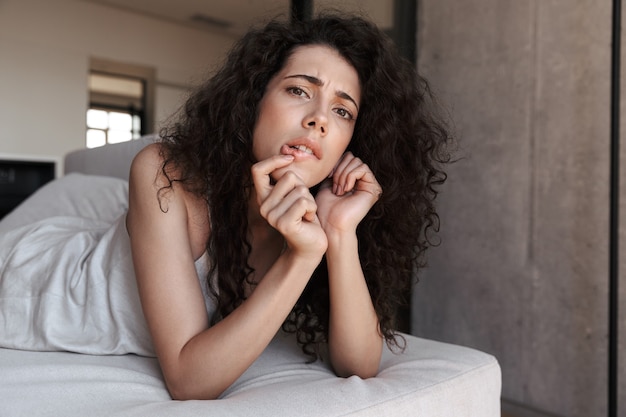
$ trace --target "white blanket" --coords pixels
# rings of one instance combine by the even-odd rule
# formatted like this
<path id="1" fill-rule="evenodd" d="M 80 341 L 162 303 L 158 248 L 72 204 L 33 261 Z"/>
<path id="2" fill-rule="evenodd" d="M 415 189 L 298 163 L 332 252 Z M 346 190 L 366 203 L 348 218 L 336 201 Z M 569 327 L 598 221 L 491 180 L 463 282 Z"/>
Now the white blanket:
<path id="1" fill-rule="evenodd" d="M 53 351 L 67 351 L 92 354 L 118 354 L 133 353 L 150 356 L 154 354 L 150 336 L 142 313 L 133 271 L 128 238 L 125 228 L 125 216 L 121 215 L 112 225 L 98 220 L 73 217 L 54 217 L 12 230 L 0 238 L 0 347 L 28 350 Z"/>
<path id="2" fill-rule="evenodd" d="M 154 355 L 151 339 L 142 313 L 134 276 L 128 237 L 124 222 L 127 205 L 127 183 L 120 179 L 72 174 L 50 183 L 41 189 L 0 222 L 0 347 L 28 350 L 49 351 L 65 351 L 94 354 L 119 354 L 132 353 L 149 356 Z"/>

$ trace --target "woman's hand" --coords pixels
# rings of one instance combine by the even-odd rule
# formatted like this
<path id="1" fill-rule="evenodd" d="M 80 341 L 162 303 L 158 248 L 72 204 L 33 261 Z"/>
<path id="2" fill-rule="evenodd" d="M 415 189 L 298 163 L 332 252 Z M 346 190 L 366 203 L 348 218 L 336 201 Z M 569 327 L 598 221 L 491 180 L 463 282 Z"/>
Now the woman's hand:
<path id="1" fill-rule="evenodd" d="M 325 233 L 344 232 L 354 232 L 359 223 L 378 200 L 382 194 L 382 189 L 369 167 L 360 159 L 354 156 L 351 152 L 347 152 L 341 159 L 331 175 L 321 186 L 319 191 L 315 198 L 318 208 L 317 214 Z"/>
<path id="2" fill-rule="evenodd" d="M 292 171 L 288 171 L 273 185 L 271 181 L 271 174 L 276 170 L 287 166 L 293 161 L 293 157 L 288 155 L 278 155 L 256 163 L 252 168 L 252 175 L 261 216 L 274 228 L 280 232 L 285 239 L 288 247 L 294 253 L 298 255 L 322 257 L 326 250 L 327 244 L 326 236 L 321 226 L 320 221 L 316 213 L 318 209 L 317 204 L 303 180 Z"/>

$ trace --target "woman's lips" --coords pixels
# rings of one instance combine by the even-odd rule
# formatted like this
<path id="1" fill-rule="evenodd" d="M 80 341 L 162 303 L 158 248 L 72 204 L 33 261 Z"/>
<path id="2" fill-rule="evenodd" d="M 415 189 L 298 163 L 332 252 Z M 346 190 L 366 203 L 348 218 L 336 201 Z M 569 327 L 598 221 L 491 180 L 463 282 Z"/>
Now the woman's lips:
<path id="1" fill-rule="evenodd" d="M 303 158 L 318 158 L 316 154 L 314 149 L 304 144 L 294 145 L 285 144 L 281 148 L 280 153 L 284 155 L 292 155 L 298 159 Z"/>

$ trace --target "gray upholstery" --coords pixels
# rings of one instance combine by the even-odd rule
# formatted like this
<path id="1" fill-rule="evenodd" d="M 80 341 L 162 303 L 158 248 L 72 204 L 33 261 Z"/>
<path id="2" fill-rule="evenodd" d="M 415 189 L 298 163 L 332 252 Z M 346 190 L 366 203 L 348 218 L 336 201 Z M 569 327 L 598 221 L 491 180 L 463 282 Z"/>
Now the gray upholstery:
<path id="1" fill-rule="evenodd" d="M 93 175 L 98 175 L 115 177 L 128 180 L 130 164 L 135 155 L 144 147 L 148 144 L 153 142 L 159 137 L 155 135 L 149 135 L 138 139 L 127 142 L 112 144 L 97 148 L 89 149 L 81 149 L 69 153 L 65 156 L 64 169 L 65 174 L 76 172 Z"/>

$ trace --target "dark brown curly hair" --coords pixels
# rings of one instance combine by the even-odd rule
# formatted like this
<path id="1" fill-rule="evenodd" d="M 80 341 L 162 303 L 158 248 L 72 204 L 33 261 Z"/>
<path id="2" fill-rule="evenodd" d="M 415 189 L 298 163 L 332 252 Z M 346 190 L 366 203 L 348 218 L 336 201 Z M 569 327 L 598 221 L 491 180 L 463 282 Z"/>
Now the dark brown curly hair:
<path id="1" fill-rule="evenodd" d="M 248 202 L 253 185 L 250 170 L 255 161 L 252 152 L 252 138 L 260 101 L 270 80 L 283 66 L 294 49 L 302 45 L 326 45 L 338 51 L 357 71 L 362 89 L 362 98 L 353 136 L 348 149 L 368 164 L 385 192 L 358 226 L 359 253 L 364 274 L 380 324 L 380 331 L 390 346 L 402 346 L 395 331 L 398 309 L 408 304 L 412 281 L 418 269 L 424 266 L 424 253 L 430 244 L 428 233 L 438 231 L 439 221 L 434 205 L 437 189 L 447 178 L 441 167 L 450 159 L 447 149 L 450 137 L 443 121 L 433 109 L 433 100 L 426 81 L 417 75 L 414 65 L 402 58 L 389 38 L 370 22 L 360 16 L 320 15 L 311 21 L 289 23 L 272 21 L 260 29 L 253 29 L 234 45 L 221 69 L 190 96 L 176 122 L 161 132 L 164 162 L 163 173 L 173 172 L 168 166 L 176 166 L 177 177 L 168 180 L 182 182 L 187 189 L 205 198 L 209 208 L 211 232 L 207 247 L 212 262 L 207 284 L 217 303 L 215 322 L 228 315 L 245 300 L 244 288 L 254 271 L 248 263 L 251 247 L 248 237 Z M 316 360 L 321 345 L 326 342 L 329 316 L 328 275 L 324 259 L 314 273 L 296 305 L 283 325 L 284 330 L 295 332 L 304 352 Z"/>

